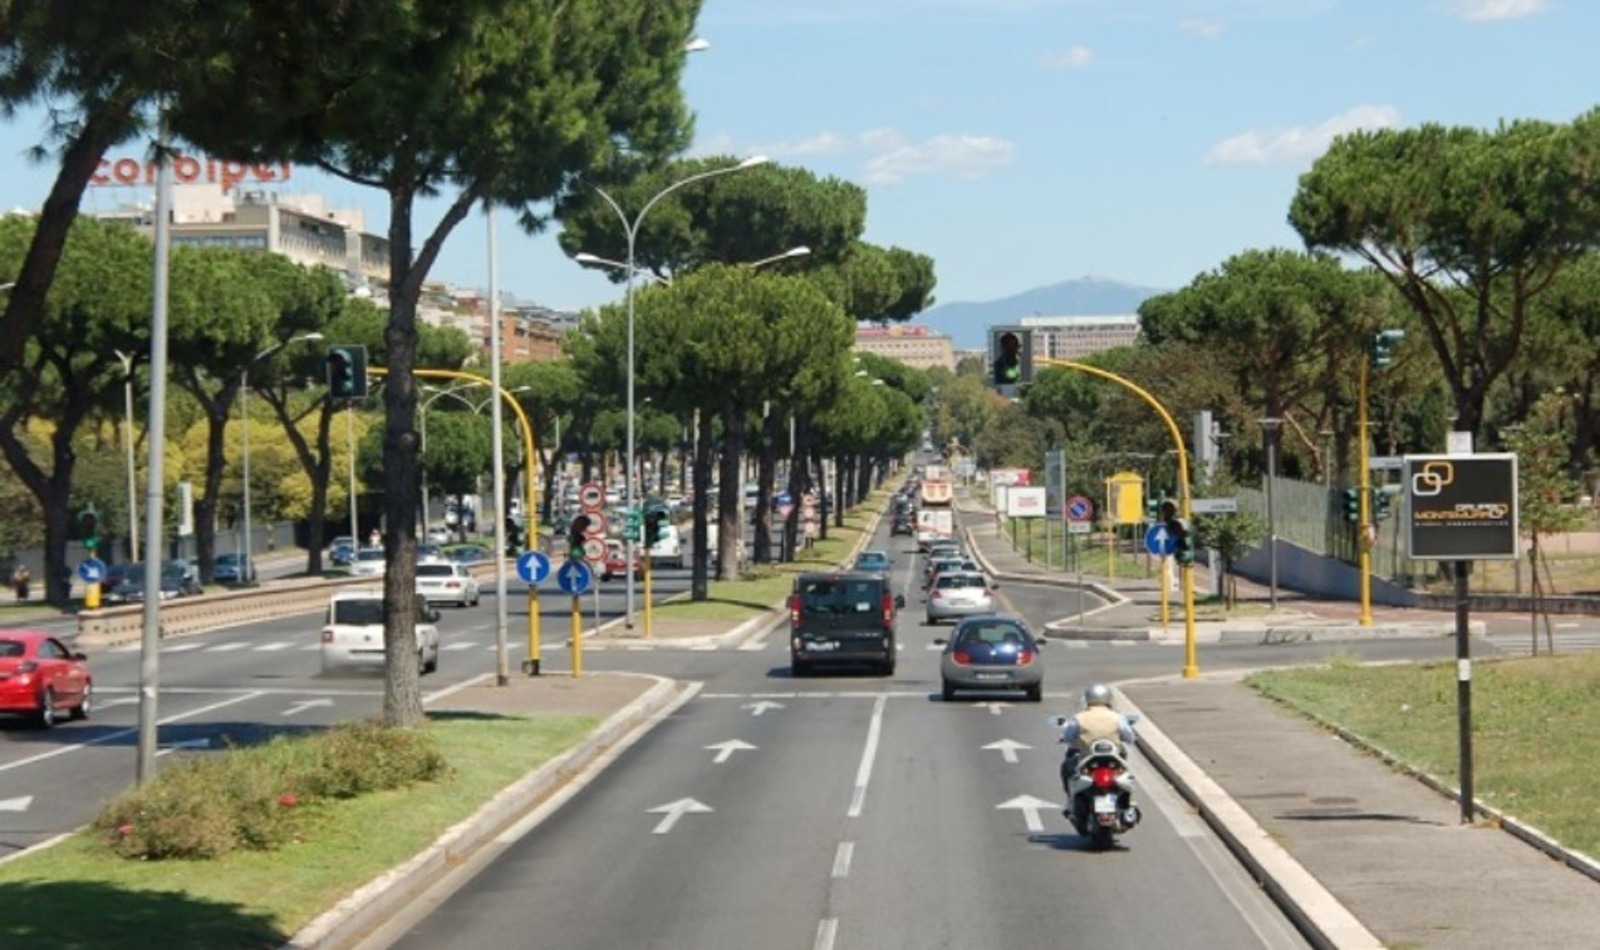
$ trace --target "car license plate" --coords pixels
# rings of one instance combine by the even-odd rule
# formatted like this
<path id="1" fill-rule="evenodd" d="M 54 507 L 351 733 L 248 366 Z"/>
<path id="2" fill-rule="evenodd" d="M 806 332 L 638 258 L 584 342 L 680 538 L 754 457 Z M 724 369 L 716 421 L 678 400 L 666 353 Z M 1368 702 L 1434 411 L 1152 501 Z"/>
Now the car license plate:
<path id="1" fill-rule="evenodd" d="M 1114 796 L 1108 795 L 1101 795 L 1094 798 L 1093 809 L 1095 814 L 1113 814 L 1116 810 L 1116 801 Z"/>
<path id="2" fill-rule="evenodd" d="M 1001 681 L 1009 679 L 1009 674 L 1001 672 L 981 672 L 975 674 L 975 679 L 981 681 Z"/>
<path id="3" fill-rule="evenodd" d="M 837 650 L 840 645 L 836 642 L 827 642 L 811 641 L 807 643 L 807 650 L 815 652 L 824 652 Z"/>

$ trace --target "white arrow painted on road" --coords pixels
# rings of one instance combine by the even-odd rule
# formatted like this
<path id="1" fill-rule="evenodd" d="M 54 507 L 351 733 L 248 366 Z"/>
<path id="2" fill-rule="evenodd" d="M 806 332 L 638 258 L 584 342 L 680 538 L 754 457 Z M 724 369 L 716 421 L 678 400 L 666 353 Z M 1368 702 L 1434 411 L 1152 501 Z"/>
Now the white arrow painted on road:
<path id="1" fill-rule="evenodd" d="M 994 702 L 987 702 L 974 704 L 975 708 L 988 708 L 992 715 L 1001 715 L 1003 709 L 1008 708 L 1013 704 L 1009 703 L 996 701 Z"/>
<path id="2" fill-rule="evenodd" d="M 653 834 L 666 834 L 670 832 L 678 820 L 685 814 L 700 814 L 713 812 L 713 808 L 691 798 L 685 798 L 647 810 L 648 814 L 662 814 L 666 816 L 653 828 Z"/>
<path id="3" fill-rule="evenodd" d="M 10 799 L 0 800 L 0 811 L 13 812 L 24 812 L 30 807 L 33 797 L 31 796 L 24 796 Z"/>
<path id="4" fill-rule="evenodd" d="M 728 740 L 717 744 L 705 746 L 706 749 L 716 751 L 717 755 L 714 759 L 714 764 L 721 764 L 727 761 L 735 751 L 754 750 L 758 747 L 739 740 Z"/>
<path id="5" fill-rule="evenodd" d="M 1031 796 L 1023 795 L 996 806 L 998 810 L 1019 810 L 1023 812 L 1027 830 L 1032 833 L 1040 833 L 1043 829 L 1040 813 L 1042 810 L 1055 808 L 1054 803 Z"/>
<path id="6" fill-rule="evenodd" d="M 1017 754 L 1018 750 L 1027 750 L 1033 747 L 1014 740 L 1005 739 L 982 746 L 986 750 L 999 750 L 1005 762 L 1011 764 L 1016 764 L 1019 760 Z"/>
<path id="7" fill-rule="evenodd" d="M 334 705 L 333 699 L 321 698 L 310 700 L 300 701 L 292 704 L 281 714 L 286 717 L 293 716 L 312 708 L 323 707 L 330 707 Z"/>
<path id="8" fill-rule="evenodd" d="M 783 703 L 767 700 L 762 701 L 746 704 L 741 708 L 750 709 L 755 716 L 760 716 L 768 710 L 785 708 Z"/>

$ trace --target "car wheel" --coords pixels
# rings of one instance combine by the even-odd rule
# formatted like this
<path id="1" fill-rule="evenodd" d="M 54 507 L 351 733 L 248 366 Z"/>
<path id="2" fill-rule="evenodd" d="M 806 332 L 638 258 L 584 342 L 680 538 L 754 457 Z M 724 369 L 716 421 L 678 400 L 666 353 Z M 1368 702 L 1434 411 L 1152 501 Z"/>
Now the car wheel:
<path id="1" fill-rule="evenodd" d="M 896 666 L 896 662 L 892 659 L 881 664 L 880 671 L 882 676 L 891 677 L 895 674 Z"/>
<path id="2" fill-rule="evenodd" d="M 954 700 L 956 693 L 955 687 L 947 680 L 942 683 L 942 701 L 949 702 Z"/>
<path id="3" fill-rule="evenodd" d="M 428 673 L 437 673 L 439 666 L 439 653 L 436 648 L 428 654 L 429 658 L 424 668 L 423 672 Z"/>
<path id="4" fill-rule="evenodd" d="M 55 695 L 53 688 L 46 688 L 40 699 L 40 707 L 37 720 L 39 727 L 43 729 L 49 729 L 56 724 Z"/>
<path id="5" fill-rule="evenodd" d="M 92 696 L 93 688 L 91 683 L 85 683 L 83 692 L 79 704 L 71 710 L 70 717 L 75 720 L 87 720 L 90 716 L 92 709 Z"/>
<path id="6" fill-rule="evenodd" d="M 1025 692 L 1025 697 L 1027 702 L 1037 703 L 1042 701 L 1042 684 L 1036 684 L 1027 688 Z"/>

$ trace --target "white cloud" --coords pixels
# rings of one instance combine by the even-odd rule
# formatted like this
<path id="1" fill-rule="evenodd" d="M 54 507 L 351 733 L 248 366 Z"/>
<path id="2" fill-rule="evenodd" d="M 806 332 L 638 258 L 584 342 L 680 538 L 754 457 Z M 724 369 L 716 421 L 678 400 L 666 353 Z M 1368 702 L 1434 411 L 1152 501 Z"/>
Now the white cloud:
<path id="1" fill-rule="evenodd" d="M 866 166 L 867 181 L 877 184 L 892 184 L 913 176 L 951 176 L 970 179 L 980 177 L 985 173 L 1013 163 L 1016 150 L 1014 144 L 1005 140 L 987 136 L 959 135 L 940 135 L 920 142 L 902 145 L 870 159 Z"/>
<path id="2" fill-rule="evenodd" d="M 1360 129 L 1393 128 L 1399 124 L 1399 112 L 1391 105 L 1361 105 L 1311 126 L 1248 131 L 1227 139 L 1212 148 L 1206 157 L 1208 164 L 1229 165 L 1262 165 L 1295 162 L 1320 156 L 1337 136 Z"/>
<path id="3" fill-rule="evenodd" d="M 1085 68 L 1090 65 L 1094 58 L 1093 50 L 1081 45 L 1076 45 L 1063 50 L 1046 54 L 1043 60 L 1045 66 L 1051 69 L 1060 70 Z"/>
<path id="4" fill-rule="evenodd" d="M 902 133 L 891 128 L 876 128 L 861 133 L 858 137 L 858 141 L 861 146 L 869 151 L 882 152 L 903 147 L 909 144 L 909 139 Z"/>
<path id="5" fill-rule="evenodd" d="M 1187 19 L 1179 23 L 1179 29 L 1183 32 L 1204 39 L 1214 39 L 1220 36 L 1224 31 L 1224 24 L 1214 21 L 1195 19 Z"/>
<path id="6" fill-rule="evenodd" d="M 844 149 L 846 140 L 829 130 L 801 139 L 758 146 L 752 150 L 753 154 L 766 155 L 775 158 L 798 157 L 834 154 Z"/>
<path id="7" fill-rule="evenodd" d="M 1549 9 L 1549 0 L 1454 0 L 1444 5 L 1444 13 L 1469 21 L 1484 22 L 1519 19 L 1540 14 Z"/>

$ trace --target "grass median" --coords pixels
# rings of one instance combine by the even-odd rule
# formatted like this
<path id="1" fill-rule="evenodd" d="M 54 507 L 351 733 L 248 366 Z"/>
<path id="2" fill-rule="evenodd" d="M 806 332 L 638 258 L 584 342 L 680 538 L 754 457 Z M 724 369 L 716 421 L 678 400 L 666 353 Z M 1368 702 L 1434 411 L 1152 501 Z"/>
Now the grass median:
<path id="1" fill-rule="evenodd" d="M 1600 676 L 1600 654 L 1572 654 L 1475 662 L 1472 683 L 1472 726 L 1475 798 L 1538 828 L 1570 847 L 1591 856 L 1600 855 L 1600 824 L 1595 823 L 1597 765 L 1600 760 L 1600 707 L 1595 702 Z M 1252 687 L 1324 724 L 1335 725 L 1414 768 L 1454 787 L 1459 781 L 1457 686 L 1455 662 L 1368 666 L 1340 660 L 1326 666 L 1255 672 L 1246 680 Z"/>
<path id="2" fill-rule="evenodd" d="M 598 726 L 593 716 L 467 717 L 448 714 L 431 718 L 429 727 L 452 770 L 448 778 L 308 807 L 299 839 L 274 850 L 236 851 L 217 859 L 140 861 L 119 858 L 89 831 L 81 831 L 58 845 L 0 864 L 0 947 L 16 950 L 35 947 L 208 950 L 278 946 L 318 915 L 384 871 L 410 859 L 513 782 L 575 745 Z"/>

